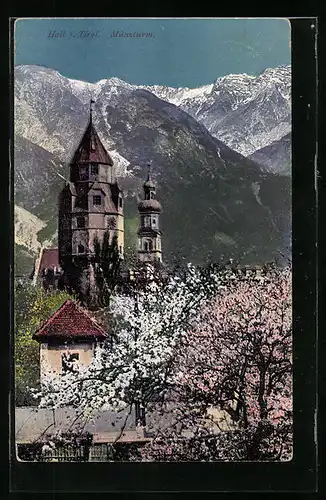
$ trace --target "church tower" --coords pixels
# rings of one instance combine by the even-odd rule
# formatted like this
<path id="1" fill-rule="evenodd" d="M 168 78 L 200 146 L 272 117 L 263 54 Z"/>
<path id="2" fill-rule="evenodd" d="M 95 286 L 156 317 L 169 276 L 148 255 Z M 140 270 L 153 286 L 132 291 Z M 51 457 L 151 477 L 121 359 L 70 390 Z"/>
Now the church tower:
<path id="1" fill-rule="evenodd" d="M 162 250 L 161 241 L 160 220 L 161 204 L 156 199 L 156 187 L 151 177 L 150 165 L 149 167 L 147 179 L 143 186 L 144 196 L 138 205 L 138 209 L 140 216 L 140 226 L 138 232 L 138 259 L 140 262 L 147 263 L 162 262 Z"/>
<path id="2" fill-rule="evenodd" d="M 78 279 L 83 275 L 84 287 L 89 289 L 94 278 L 91 264 L 94 253 L 94 238 L 103 241 L 104 235 L 108 230 L 111 242 L 113 237 L 117 236 L 119 254 L 123 259 L 124 245 L 124 231 L 123 194 L 117 183 L 114 164 L 112 159 L 104 147 L 95 129 L 92 119 L 94 101 L 91 100 L 89 122 L 79 145 L 73 156 L 70 166 L 70 179 L 61 192 L 59 199 L 59 228 L 58 233 L 59 261 L 64 273 L 64 283 L 74 288 Z"/>

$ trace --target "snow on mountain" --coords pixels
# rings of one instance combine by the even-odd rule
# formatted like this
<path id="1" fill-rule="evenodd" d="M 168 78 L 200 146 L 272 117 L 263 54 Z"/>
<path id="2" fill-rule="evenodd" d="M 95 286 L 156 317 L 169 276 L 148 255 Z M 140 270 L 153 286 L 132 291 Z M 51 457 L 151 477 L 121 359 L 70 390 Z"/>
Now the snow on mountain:
<path id="1" fill-rule="evenodd" d="M 236 151 L 246 156 L 280 139 L 291 131 L 291 66 L 281 66 L 276 68 L 268 68 L 257 76 L 245 74 L 230 74 L 219 78 L 212 84 L 193 89 L 158 86 L 140 86 L 160 98 L 178 106 L 202 123 L 213 136 L 217 138 Z"/>
<path id="2" fill-rule="evenodd" d="M 187 99 L 179 103 L 180 107 L 204 124 L 211 134 L 235 150 L 246 156 L 280 139 L 291 131 L 291 66 L 282 66 L 277 68 L 269 68 L 256 77 L 244 74 L 235 75 L 231 74 L 217 79 L 214 84 L 210 93 L 197 102 Z"/>
<path id="3" fill-rule="evenodd" d="M 119 177 L 128 177 L 130 174 L 128 167 L 130 166 L 130 162 L 115 150 L 110 150 L 110 156 L 112 157 L 116 170 L 116 175 Z"/>
<path id="4" fill-rule="evenodd" d="M 67 79 L 70 83 L 73 94 L 77 96 L 84 104 L 88 104 L 90 101 L 90 99 L 96 99 L 102 88 L 106 83 L 107 80 L 103 79 L 95 83 L 91 83 L 73 79 Z"/>
<path id="5" fill-rule="evenodd" d="M 58 71 L 40 66 L 32 65 L 28 66 L 15 66 L 15 103 L 14 107 L 15 117 L 15 133 L 59 157 L 66 158 L 67 145 L 75 143 L 76 132 L 81 133 L 80 116 L 84 110 L 84 105 L 81 99 L 74 96 L 68 79 L 61 75 Z M 61 114 L 56 111 L 61 108 Z"/>
<path id="6" fill-rule="evenodd" d="M 138 87 L 149 91 L 161 99 L 165 100 L 171 103 L 182 107 L 181 105 L 189 100 L 204 101 L 207 96 L 211 93 L 214 84 L 210 84 L 195 88 L 182 87 L 178 88 L 157 85 L 151 86 L 138 86 Z"/>
<path id="7" fill-rule="evenodd" d="M 116 97 L 138 89 L 147 90 L 161 99 L 178 106 L 204 125 L 211 134 L 236 151 L 246 156 L 280 139 L 291 131 L 291 66 L 283 66 L 267 69 L 257 76 L 242 74 L 231 74 L 218 78 L 214 83 L 195 88 L 176 88 L 158 85 L 151 86 L 130 84 L 116 77 L 105 79 L 92 83 L 66 78 L 57 71 L 48 68 L 32 66 L 16 66 L 15 83 L 15 127 L 18 134 L 60 157 L 66 153 L 68 144 L 71 152 L 76 145 L 74 139 L 82 133 L 79 116 L 84 115 L 91 98 L 97 101 L 102 117 L 106 116 L 106 105 L 114 102 Z M 53 111 L 59 104 L 63 112 L 54 125 Z M 107 147 L 115 149 L 115 144 L 107 137 Z M 109 119 L 104 127 L 109 131 L 111 126 Z"/>
<path id="8" fill-rule="evenodd" d="M 291 66 L 281 66 L 276 68 L 268 68 L 257 76 L 245 74 L 231 74 L 218 78 L 214 83 L 195 88 L 179 88 L 157 85 L 152 86 L 128 84 L 117 78 L 102 80 L 94 84 L 87 84 L 81 82 L 75 88 L 75 95 L 85 102 L 90 98 L 90 88 L 94 96 L 99 97 L 105 86 L 105 95 L 108 99 L 122 88 L 131 90 L 139 88 L 149 91 L 161 99 L 178 106 L 205 125 L 209 132 L 228 146 L 246 156 L 280 139 L 291 131 Z M 85 90 L 87 85 L 88 95 Z"/>

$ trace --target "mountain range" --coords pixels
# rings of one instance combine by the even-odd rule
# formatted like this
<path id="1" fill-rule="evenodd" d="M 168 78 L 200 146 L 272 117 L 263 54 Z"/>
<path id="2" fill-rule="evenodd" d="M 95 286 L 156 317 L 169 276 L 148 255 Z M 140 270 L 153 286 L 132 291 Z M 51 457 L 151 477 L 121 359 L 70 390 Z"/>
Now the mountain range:
<path id="1" fill-rule="evenodd" d="M 230 75 L 218 79 L 212 84 L 195 89 L 132 85 L 117 78 L 112 78 L 95 83 L 82 82 L 66 78 L 55 70 L 38 66 L 16 66 L 15 71 L 15 128 L 14 151 L 15 203 L 41 220 L 44 226 L 37 231 L 37 241 L 55 240 L 57 224 L 57 196 L 67 177 L 69 162 L 88 122 L 90 98 L 95 99 L 94 122 L 103 143 L 113 157 L 120 183 L 125 192 L 126 244 L 134 250 L 137 227 L 137 200 L 140 196 L 147 163 L 151 162 L 153 174 L 158 184 L 158 196 L 163 206 L 162 218 L 164 252 L 167 262 L 180 258 L 199 263 L 226 255 L 250 263 L 260 263 L 274 258 L 280 253 L 288 253 L 290 220 L 290 142 L 291 120 L 290 84 L 291 76 L 289 67 L 269 69 L 256 77 L 245 75 Z"/>

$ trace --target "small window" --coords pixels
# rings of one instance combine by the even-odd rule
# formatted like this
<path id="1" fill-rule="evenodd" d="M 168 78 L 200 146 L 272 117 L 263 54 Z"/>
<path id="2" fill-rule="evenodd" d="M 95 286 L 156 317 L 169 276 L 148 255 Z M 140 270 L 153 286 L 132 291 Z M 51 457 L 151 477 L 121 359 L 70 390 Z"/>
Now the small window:
<path id="1" fill-rule="evenodd" d="M 77 218 L 77 228 L 80 229 L 85 228 L 85 218 L 84 216 L 80 216 L 78 217 Z"/>
<path id="2" fill-rule="evenodd" d="M 80 244 L 78 246 L 78 253 L 81 254 L 85 253 L 85 249 L 84 245 Z"/>
<path id="3" fill-rule="evenodd" d="M 123 205 L 123 201 L 121 197 L 119 197 L 119 206 L 121 209 Z"/>
<path id="4" fill-rule="evenodd" d="M 150 194 L 150 199 L 154 199 L 154 195 L 155 196 L 153 191 L 151 191 Z"/>
<path id="5" fill-rule="evenodd" d="M 122 254 L 122 244 L 121 246 L 120 244 L 119 249 L 120 254 Z"/>
<path id="6" fill-rule="evenodd" d="M 96 205 L 101 205 L 101 195 L 94 195 L 93 198 L 93 204 Z"/>
<path id="7" fill-rule="evenodd" d="M 91 167 L 91 175 L 98 175 L 98 165 L 92 164 Z"/>
<path id="8" fill-rule="evenodd" d="M 87 180 L 88 176 L 87 169 L 87 167 L 83 166 L 81 166 L 79 170 L 80 178 L 80 180 Z"/>
<path id="9" fill-rule="evenodd" d="M 156 226 L 156 219 L 154 216 L 152 219 L 152 225 L 155 226 Z"/>

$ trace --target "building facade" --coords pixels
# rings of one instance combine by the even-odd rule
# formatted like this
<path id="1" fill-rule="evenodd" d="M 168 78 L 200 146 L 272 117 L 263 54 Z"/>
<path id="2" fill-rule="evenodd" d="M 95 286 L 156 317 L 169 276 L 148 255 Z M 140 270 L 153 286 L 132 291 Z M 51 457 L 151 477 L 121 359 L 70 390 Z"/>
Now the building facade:
<path id="1" fill-rule="evenodd" d="M 138 208 L 140 219 L 140 226 L 138 232 L 138 260 L 142 263 L 162 263 L 162 234 L 160 228 L 160 214 L 162 209 L 161 205 L 156 198 L 156 186 L 151 176 L 150 167 L 149 169 L 147 179 L 143 185 L 143 199 L 138 203 Z"/>
<path id="2" fill-rule="evenodd" d="M 92 119 L 92 107 L 89 122 L 81 141 L 70 164 L 70 178 L 60 194 L 59 201 L 58 241 L 60 266 L 63 270 L 65 285 L 71 285 L 73 289 L 77 282 L 82 282 L 85 288 L 91 288 L 94 277 L 94 270 L 92 266 L 92 260 L 94 256 L 94 243 L 96 238 L 101 244 L 105 233 L 109 233 L 111 242 L 116 235 L 120 258 L 123 258 L 124 250 L 124 225 L 123 194 L 117 182 L 115 168 L 112 159 L 104 147 L 95 129 Z"/>
<path id="3" fill-rule="evenodd" d="M 93 360 L 96 345 L 104 341 L 107 337 L 107 333 L 88 315 L 87 311 L 79 306 L 75 301 L 68 300 L 33 334 L 33 339 L 39 342 L 40 348 L 40 378 L 41 382 L 47 375 L 60 375 L 67 370 L 78 369 L 79 365 L 89 366 Z"/>

